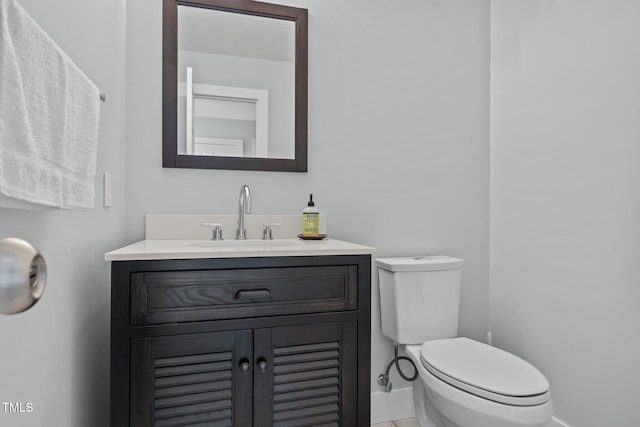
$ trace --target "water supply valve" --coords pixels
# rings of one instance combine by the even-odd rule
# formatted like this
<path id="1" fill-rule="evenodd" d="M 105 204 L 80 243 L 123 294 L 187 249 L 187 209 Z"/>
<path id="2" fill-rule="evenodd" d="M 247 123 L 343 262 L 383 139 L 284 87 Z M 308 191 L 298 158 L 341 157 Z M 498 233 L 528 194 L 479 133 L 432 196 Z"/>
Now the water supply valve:
<path id="1" fill-rule="evenodd" d="M 380 386 L 384 387 L 385 391 L 385 392 L 390 393 L 392 389 L 392 384 L 389 379 L 389 375 L 387 374 L 380 374 L 378 377 L 377 382 Z"/>

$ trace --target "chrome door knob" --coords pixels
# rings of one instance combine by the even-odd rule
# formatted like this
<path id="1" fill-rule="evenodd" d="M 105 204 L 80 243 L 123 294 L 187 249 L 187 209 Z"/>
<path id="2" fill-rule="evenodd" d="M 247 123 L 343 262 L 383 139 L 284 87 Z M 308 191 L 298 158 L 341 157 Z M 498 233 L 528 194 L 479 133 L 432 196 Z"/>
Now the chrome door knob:
<path id="1" fill-rule="evenodd" d="M 240 365 L 239 365 L 241 372 L 246 373 L 250 370 L 250 364 L 248 360 L 249 359 L 244 358 L 240 361 Z"/>

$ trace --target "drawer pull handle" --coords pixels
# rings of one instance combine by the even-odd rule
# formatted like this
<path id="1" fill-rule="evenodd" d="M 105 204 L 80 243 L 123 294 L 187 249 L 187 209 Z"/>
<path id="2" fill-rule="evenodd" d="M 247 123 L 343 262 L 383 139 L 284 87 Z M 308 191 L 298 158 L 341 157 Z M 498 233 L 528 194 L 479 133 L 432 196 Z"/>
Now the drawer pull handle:
<path id="1" fill-rule="evenodd" d="M 240 362 L 240 368 L 241 372 L 246 373 L 248 372 L 250 368 L 250 364 L 248 360 L 249 359 L 243 358 Z"/>
<path id="2" fill-rule="evenodd" d="M 259 360 L 258 358 L 258 363 L 257 363 L 259 371 L 262 373 L 266 372 L 268 365 L 265 359 L 264 358 L 260 358 Z"/>
<path id="3" fill-rule="evenodd" d="M 268 289 L 256 289 L 254 290 L 240 290 L 235 293 L 234 299 L 238 300 L 255 299 L 271 299 L 271 291 Z"/>

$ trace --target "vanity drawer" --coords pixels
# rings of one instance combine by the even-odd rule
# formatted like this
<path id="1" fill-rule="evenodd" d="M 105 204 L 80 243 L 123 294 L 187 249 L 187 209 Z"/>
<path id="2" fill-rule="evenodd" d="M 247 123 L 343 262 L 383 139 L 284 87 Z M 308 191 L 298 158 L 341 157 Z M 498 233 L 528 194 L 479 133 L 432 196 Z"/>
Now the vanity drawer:
<path id="1" fill-rule="evenodd" d="M 225 269 L 141 272 L 131 273 L 130 320 L 132 325 L 140 325 L 198 321 L 266 316 L 357 310 L 357 265 L 341 265 L 336 266 L 318 266 L 248 269 Z"/>

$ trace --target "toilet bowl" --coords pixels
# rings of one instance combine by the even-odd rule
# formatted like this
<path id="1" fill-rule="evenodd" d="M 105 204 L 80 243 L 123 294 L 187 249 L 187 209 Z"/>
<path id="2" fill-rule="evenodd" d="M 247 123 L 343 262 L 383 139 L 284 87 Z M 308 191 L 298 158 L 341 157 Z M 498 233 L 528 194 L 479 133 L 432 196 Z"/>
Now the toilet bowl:
<path id="1" fill-rule="evenodd" d="M 415 364 L 420 378 L 413 383 L 414 404 L 419 427 L 545 427 L 554 413 L 548 383 L 543 375 L 534 367 L 523 360 L 493 347 L 465 338 L 455 338 L 427 342 L 422 345 L 405 345 L 405 351 Z M 430 345 L 437 347 L 434 353 L 433 348 L 422 351 L 423 347 Z"/>
<path id="2" fill-rule="evenodd" d="M 383 258 L 375 260 L 378 266 L 383 334 L 402 346 L 418 370 L 419 378 L 412 383 L 416 417 L 420 427 L 546 427 L 553 414 L 549 383 L 540 371 L 524 360 L 503 350 L 464 337 L 457 337 L 458 306 L 461 271 L 463 260 L 444 256 L 421 256 L 417 257 Z"/>

